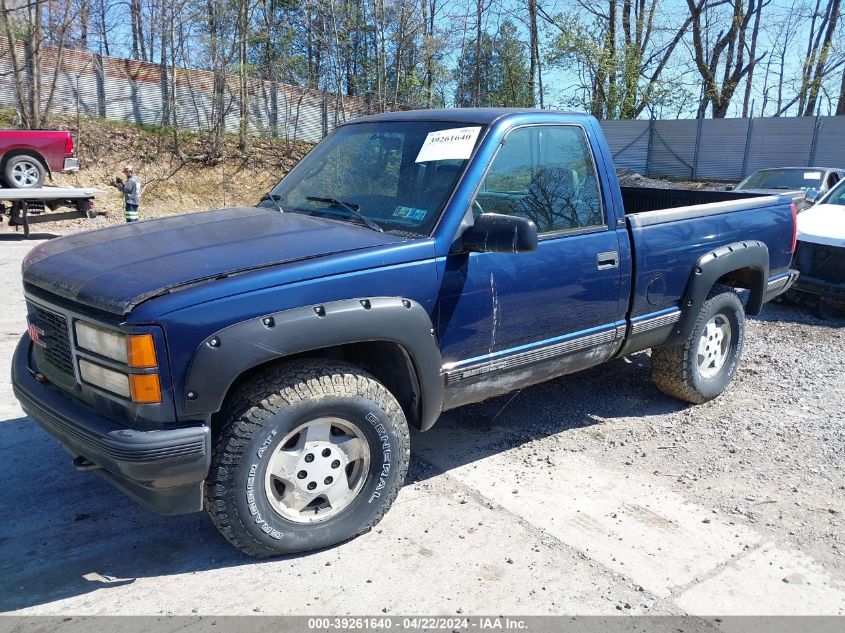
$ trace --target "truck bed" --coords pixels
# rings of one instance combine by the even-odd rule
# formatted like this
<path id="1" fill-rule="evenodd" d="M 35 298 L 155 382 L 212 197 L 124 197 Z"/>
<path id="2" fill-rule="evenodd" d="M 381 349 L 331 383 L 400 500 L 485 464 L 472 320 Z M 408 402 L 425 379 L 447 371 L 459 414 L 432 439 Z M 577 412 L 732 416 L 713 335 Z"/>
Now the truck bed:
<path id="1" fill-rule="evenodd" d="M 625 204 L 625 214 L 632 242 L 633 286 L 630 316 L 632 320 L 662 309 L 677 309 L 699 259 L 717 248 L 740 242 L 757 241 L 767 246 L 769 251 L 769 279 L 788 271 L 791 259 L 792 227 L 792 202 L 788 196 L 765 196 L 735 192 L 694 192 L 679 190 L 627 190 L 623 187 L 622 194 Z M 671 202 L 681 206 L 666 206 Z"/>
<path id="2" fill-rule="evenodd" d="M 646 187 L 626 187 L 622 186 L 621 192 L 625 214 L 629 215 L 651 211 L 730 201 L 744 200 L 761 196 L 761 194 L 735 191 L 722 191 L 650 188 Z"/>

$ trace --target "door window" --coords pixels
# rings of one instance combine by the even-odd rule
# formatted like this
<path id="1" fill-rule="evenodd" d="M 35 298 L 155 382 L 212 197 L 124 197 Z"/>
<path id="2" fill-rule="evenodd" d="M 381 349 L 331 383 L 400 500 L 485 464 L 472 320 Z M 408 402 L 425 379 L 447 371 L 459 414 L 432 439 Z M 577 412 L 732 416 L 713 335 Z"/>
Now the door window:
<path id="1" fill-rule="evenodd" d="M 535 222 L 540 233 L 551 233 L 605 226 L 593 157 L 583 130 L 576 126 L 531 126 L 516 129 L 509 134 L 485 177 L 475 198 L 474 213 L 498 213 L 525 217 Z"/>

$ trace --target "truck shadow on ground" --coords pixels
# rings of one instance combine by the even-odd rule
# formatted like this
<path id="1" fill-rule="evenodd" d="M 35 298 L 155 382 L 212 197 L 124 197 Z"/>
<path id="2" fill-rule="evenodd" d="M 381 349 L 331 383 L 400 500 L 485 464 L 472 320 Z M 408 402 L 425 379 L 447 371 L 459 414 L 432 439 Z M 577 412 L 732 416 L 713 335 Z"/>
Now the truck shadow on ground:
<path id="1" fill-rule="evenodd" d="M 819 307 L 818 301 L 812 298 L 802 300 L 801 304 L 796 304 L 785 301 L 767 303 L 761 314 L 749 319 L 766 323 L 780 323 L 785 322 L 824 327 L 839 328 L 845 327 L 845 305 L 825 302 Z"/>
<path id="2" fill-rule="evenodd" d="M 0 612 L 39 606 L 101 590 L 134 583 L 138 578 L 161 577 L 250 564 L 256 561 L 237 552 L 222 538 L 204 513 L 163 518 L 139 507 L 93 473 L 78 473 L 71 467 L 70 456 L 27 417 L 0 422 L 0 473 L 5 481 L 4 505 L 7 509 L 0 527 Z M 57 605 L 52 612 L 61 612 Z"/>
<path id="3" fill-rule="evenodd" d="M 29 237 L 24 236 L 23 232 L 15 232 L 13 233 L 0 233 L 0 242 L 23 242 L 31 240 L 45 240 L 60 237 L 60 234 L 48 233 L 38 233 L 34 232 L 30 233 Z"/>
<path id="4" fill-rule="evenodd" d="M 680 411 L 688 406 L 659 392 L 651 381 L 649 356 L 643 352 L 483 402 L 446 412 L 430 432 L 413 434 L 411 444 L 413 453 L 411 476 L 414 480 L 423 480 L 459 467 L 540 439 L 576 429 L 599 424 L 611 424 L 620 418 L 637 417 L 646 425 L 648 417 Z M 436 455 L 436 460 L 429 460 L 426 455 Z"/>
<path id="5" fill-rule="evenodd" d="M 160 517 L 141 508 L 93 474 L 73 471 L 69 457 L 50 437 L 26 417 L 0 422 L 0 474 L 5 482 L 7 512 L 0 529 L 0 612 L 42 605 L 100 590 L 130 584 L 139 578 L 168 576 L 259 563 L 237 552 L 217 532 L 204 513 L 175 517 Z M 660 394 L 650 382 L 649 359 L 644 353 L 611 363 L 444 414 L 431 432 L 413 434 L 410 481 L 423 479 L 540 438 L 597 423 L 612 423 L 615 418 L 656 415 L 683 409 L 685 405 Z M 435 467 L 425 457 L 433 450 L 442 454 Z"/>

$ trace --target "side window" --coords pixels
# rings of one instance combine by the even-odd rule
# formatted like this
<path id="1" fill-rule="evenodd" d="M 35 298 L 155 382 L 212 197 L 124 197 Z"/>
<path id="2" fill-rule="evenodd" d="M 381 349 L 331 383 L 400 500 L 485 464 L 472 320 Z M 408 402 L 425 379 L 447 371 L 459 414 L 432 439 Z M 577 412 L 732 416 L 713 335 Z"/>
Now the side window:
<path id="1" fill-rule="evenodd" d="M 526 217 L 535 222 L 540 233 L 575 230 L 587 227 L 605 225 L 592 154 L 582 129 L 575 126 L 533 126 L 520 128 L 511 132 L 494 160 L 476 196 L 474 207 L 475 213 L 499 213 Z"/>
<path id="2" fill-rule="evenodd" d="M 839 180 L 839 175 L 835 172 L 831 172 L 831 173 L 828 178 L 827 187 L 829 189 L 836 185 L 836 184 Z"/>

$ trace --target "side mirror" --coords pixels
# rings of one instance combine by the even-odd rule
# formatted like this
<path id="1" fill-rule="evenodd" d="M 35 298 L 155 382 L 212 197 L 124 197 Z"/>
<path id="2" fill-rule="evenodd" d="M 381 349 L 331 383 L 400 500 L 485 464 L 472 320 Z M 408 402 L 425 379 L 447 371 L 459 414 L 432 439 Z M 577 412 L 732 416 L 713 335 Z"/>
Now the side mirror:
<path id="1" fill-rule="evenodd" d="M 537 227 L 531 220 L 521 217 L 490 213 L 484 213 L 475 218 L 474 224 L 465 231 L 461 238 L 460 246 L 462 251 L 477 252 L 494 252 L 515 253 L 536 251 L 538 244 Z"/>
<path id="2" fill-rule="evenodd" d="M 809 206 L 814 204 L 817 200 L 819 196 L 819 191 L 814 188 L 809 188 L 805 193 L 804 202 Z"/>

